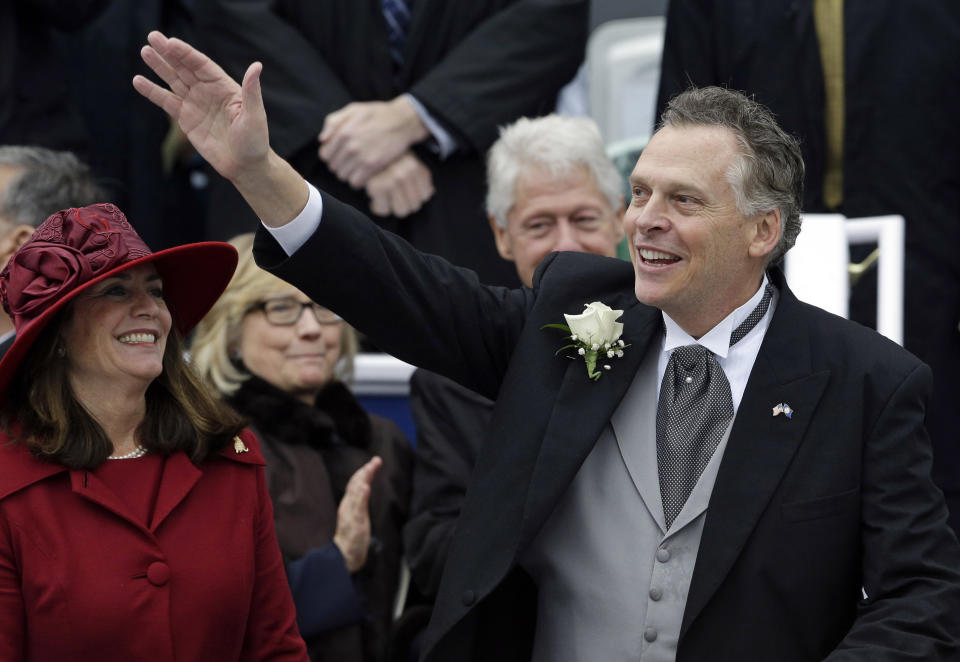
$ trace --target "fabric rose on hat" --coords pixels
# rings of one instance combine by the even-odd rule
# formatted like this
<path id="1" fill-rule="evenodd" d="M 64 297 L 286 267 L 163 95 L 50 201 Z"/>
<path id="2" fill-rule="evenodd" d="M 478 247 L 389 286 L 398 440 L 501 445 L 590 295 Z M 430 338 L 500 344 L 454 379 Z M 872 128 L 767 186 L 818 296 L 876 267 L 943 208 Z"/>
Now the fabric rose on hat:
<path id="1" fill-rule="evenodd" d="M 20 247 L 0 274 L 0 292 L 4 309 L 13 320 L 17 329 L 35 319 L 56 302 L 98 276 L 133 260 L 150 254 L 150 250 L 133 230 L 120 210 L 111 204 L 100 204 L 87 207 L 62 210 L 52 215 L 38 227 L 31 238 Z"/>
<path id="2" fill-rule="evenodd" d="M 43 312 L 49 305 L 63 294 L 72 290 L 92 277 L 92 270 L 86 257 L 79 251 L 68 246 L 44 242 L 33 242 L 23 246 L 13 257 L 0 276 L 5 294 L 3 302 L 4 308 L 18 328 Z M 16 269 L 10 269 L 15 263 Z"/>

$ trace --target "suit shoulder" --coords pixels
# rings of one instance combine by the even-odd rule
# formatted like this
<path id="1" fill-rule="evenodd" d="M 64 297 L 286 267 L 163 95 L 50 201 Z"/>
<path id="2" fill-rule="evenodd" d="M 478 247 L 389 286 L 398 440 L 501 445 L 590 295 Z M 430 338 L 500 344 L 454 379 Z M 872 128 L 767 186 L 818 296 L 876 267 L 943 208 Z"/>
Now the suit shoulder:
<path id="1" fill-rule="evenodd" d="M 631 263 L 621 259 L 576 252 L 553 252 L 541 262 L 534 275 L 533 288 L 538 294 L 544 291 L 552 291 L 556 288 L 591 291 L 603 291 L 632 286 L 634 278 L 634 271 Z"/>
<path id="2" fill-rule="evenodd" d="M 849 368 L 868 373 L 880 375 L 884 374 L 904 376 L 924 365 L 922 361 L 903 347 L 873 329 L 810 305 L 801 303 L 809 318 L 808 328 L 810 333 L 812 346 L 821 348 L 824 354 L 838 358 Z"/>

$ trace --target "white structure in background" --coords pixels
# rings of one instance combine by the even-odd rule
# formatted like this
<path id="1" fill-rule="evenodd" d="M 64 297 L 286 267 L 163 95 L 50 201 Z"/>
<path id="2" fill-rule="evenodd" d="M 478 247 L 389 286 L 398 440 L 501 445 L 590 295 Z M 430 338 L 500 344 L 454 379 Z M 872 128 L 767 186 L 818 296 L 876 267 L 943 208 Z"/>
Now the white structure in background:
<path id="1" fill-rule="evenodd" d="M 405 397 L 409 395 L 409 379 L 416 366 L 411 365 L 384 353 L 358 353 L 355 358 L 354 367 L 354 378 L 351 390 L 358 396 L 372 395 L 377 396 L 394 396 Z"/>
<path id="2" fill-rule="evenodd" d="M 878 262 L 877 331 L 899 344 L 903 344 L 904 217 L 897 215 L 849 219 L 839 214 L 803 214 L 803 225 L 795 246 L 785 255 L 785 274 L 791 289 L 799 299 L 844 317 L 848 317 L 849 301 L 849 245 L 877 243 L 879 254 Z"/>
<path id="3" fill-rule="evenodd" d="M 655 123 L 656 104 L 664 37 L 665 17 L 658 16 L 610 21 L 597 27 L 591 34 L 588 42 L 586 59 L 589 113 L 599 126 L 603 137 L 608 144 L 624 140 L 642 138 L 644 144 L 651 134 Z"/>

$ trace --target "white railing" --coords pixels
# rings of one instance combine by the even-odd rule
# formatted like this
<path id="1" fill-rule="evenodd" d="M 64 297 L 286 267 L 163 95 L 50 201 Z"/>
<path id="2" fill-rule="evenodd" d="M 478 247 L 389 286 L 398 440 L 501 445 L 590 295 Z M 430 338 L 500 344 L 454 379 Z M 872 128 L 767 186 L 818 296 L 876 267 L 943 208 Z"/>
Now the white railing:
<path id="1" fill-rule="evenodd" d="M 404 396 L 409 395 L 409 379 L 416 366 L 411 365 L 384 353 L 358 353 L 355 359 L 354 368 L 353 392 L 360 396 L 367 395 Z"/>

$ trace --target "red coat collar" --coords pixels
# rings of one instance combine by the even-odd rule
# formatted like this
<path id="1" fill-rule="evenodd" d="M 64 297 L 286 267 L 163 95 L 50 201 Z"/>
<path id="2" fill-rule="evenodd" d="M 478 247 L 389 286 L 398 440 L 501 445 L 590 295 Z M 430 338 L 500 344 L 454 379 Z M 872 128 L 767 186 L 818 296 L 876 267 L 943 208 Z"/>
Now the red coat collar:
<path id="1" fill-rule="evenodd" d="M 13 441 L 6 431 L 0 433 L 0 500 L 33 484 L 56 474 L 69 471 L 67 467 L 54 462 L 41 459 L 32 454 L 26 445 Z M 238 435 L 244 451 L 234 443 L 227 444 L 217 455 L 230 460 L 244 464 L 265 466 L 265 462 L 255 435 L 248 430 L 244 430 Z"/>
<path id="2" fill-rule="evenodd" d="M 56 463 L 40 459 L 32 454 L 26 445 L 11 440 L 8 432 L 0 432 L 0 500 L 34 483 L 61 472 L 68 471 L 67 467 Z"/>

